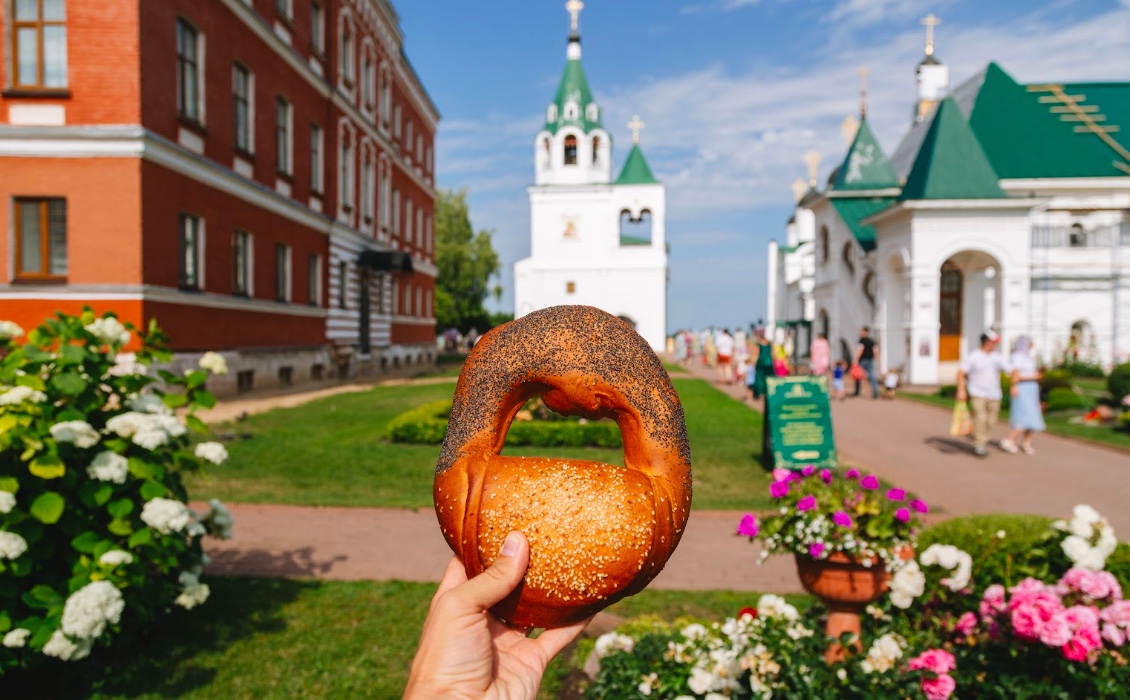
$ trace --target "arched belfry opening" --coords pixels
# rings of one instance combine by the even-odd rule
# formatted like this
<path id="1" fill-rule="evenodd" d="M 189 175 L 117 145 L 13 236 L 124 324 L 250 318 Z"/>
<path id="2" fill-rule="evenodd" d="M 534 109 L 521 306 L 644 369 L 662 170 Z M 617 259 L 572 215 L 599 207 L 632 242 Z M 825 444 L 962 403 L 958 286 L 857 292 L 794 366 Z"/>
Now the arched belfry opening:
<path id="1" fill-rule="evenodd" d="M 652 241 L 652 212 L 647 209 L 642 210 L 639 215 L 634 217 L 628 209 L 621 211 L 620 220 L 620 242 L 621 246 L 640 245 L 650 245 Z"/>
<path id="2" fill-rule="evenodd" d="M 578 146 L 576 136 L 572 135 L 567 135 L 564 140 L 564 165 L 577 165 L 577 156 Z"/>

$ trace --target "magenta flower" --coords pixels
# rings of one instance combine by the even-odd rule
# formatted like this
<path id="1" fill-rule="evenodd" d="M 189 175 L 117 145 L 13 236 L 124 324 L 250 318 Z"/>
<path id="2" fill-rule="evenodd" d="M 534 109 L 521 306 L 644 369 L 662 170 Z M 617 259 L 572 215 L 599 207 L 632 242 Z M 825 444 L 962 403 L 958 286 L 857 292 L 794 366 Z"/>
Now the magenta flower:
<path id="1" fill-rule="evenodd" d="M 910 506 L 917 512 L 920 513 L 925 514 L 929 512 L 929 508 L 927 504 L 920 499 L 915 499 L 910 502 Z"/>
<path id="2" fill-rule="evenodd" d="M 811 476 L 815 471 L 815 466 L 810 464 L 802 469 L 802 475 L 805 477 Z"/>
<path id="3" fill-rule="evenodd" d="M 775 482 L 784 481 L 788 479 L 792 473 L 790 470 L 779 468 L 774 468 L 771 473 L 772 477 Z"/>
<path id="4" fill-rule="evenodd" d="M 786 482 L 796 482 L 801 481 L 803 477 L 795 471 L 790 471 L 788 477 L 786 478 Z"/>
<path id="5" fill-rule="evenodd" d="M 906 493 L 904 489 L 894 488 L 889 490 L 887 494 L 887 498 L 891 500 L 897 501 L 901 501 L 905 499 Z"/>
<path id="6" fill-rule="evenodd" d="M 850 515 L 843 511 L 837 511 L 832 517 L 832 521 L 837 525 L 842 527 L 849 528 L 853 527 L 853 521 Z"/>
<path id="7" fill-rule="evenodd" d="M 905 523 L 909 521 L 910 517 L 910 511 L 906 508 L 899 508 L 895 513 L 895 518 L 900 521 Z"/>
<path id="8" fill-rule="evenodd" d="M 880 484 L 878 478 L 873 475 L 868 475 L 862 479 L 861 486 L 865 489 L 873 490 L 879 488 Z"/>
<path id="9" fill-rule="evenodd" d="M 824 482 L 826 484 L 831 484 L 833 480 L 833 476 L 830 470 L 826 469 L 822 469 L 820 473 L 820 477 Z"/>
<path id="10" fill-rule="evenodd" d="M 956 630 L 961 634 L 967 636 L 972 635 L 976 629 L 978 621 L 976 615 L 972 612 L 967 611 L 959 618 L 956 624 Z"/>
<path id="11" fill-rule="evenodd" d="M 788 481 L 781 481 L 779 482 L 775 482 L 770 485 L 770 493 L 773 498 L 782 498 L 788 494 L 790 489 Z"/>
<path id="12" fill-rule="evenodd" d="M 912 670 L 925 670 L 940 674 L 948 673 L 956 668 L 956 661 L 953 655 L 949 652 L 942 649 L 930 649 L 909 661 L 909 668 Z"/>
<path id="13" fill-rule="evenodd" d="M 817 505 L 816 499 L 812 494 L 802 499 L 797 503 L 797 509 L 800 511 L 805 511 L 815 509 Z"/>
<path id="14" fill-rule="evenodd" d="M 752 514 L 747 513 L 742 518 L 738 526 L 736 534 L 738 535 L 752 538 L 757 536 L 759 532 L 758 522 Z"/>
<path id="15" fill-rule="evenodd" d="M 956 688 L 956 683 L 952 676 L 947 673 L 943 673 L 932 679 L 928 678 L 923 678 L 921 685 L 924 694 L 928 700 L 948 700 Z"/>
<path id="16" fill-rule="evenodd" d="M 818 542 L 816 542 L 809 545 L 809 553 L 811 557 L 815 558 L 819 558 L 825 549 L 825 544 Z"/>
<path id="17" fill-rule="evenodd" d="M 860 477 L 860 473 L 858 469 L 852 468 L 845 473 L 845 478 L 851 479 L 855 479 Z"/>

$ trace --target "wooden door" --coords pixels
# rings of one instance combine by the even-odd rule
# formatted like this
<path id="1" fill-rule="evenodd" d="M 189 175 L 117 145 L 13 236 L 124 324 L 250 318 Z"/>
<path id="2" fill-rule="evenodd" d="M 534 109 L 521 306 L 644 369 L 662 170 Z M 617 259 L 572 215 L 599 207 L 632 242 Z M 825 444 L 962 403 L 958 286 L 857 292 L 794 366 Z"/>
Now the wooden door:
<path id="1" fill-rule="evenodd" d="M 963 284 L 963 276 L 960 270 L 951 266 L 943 266 L 941 273 L 939 308 L 940 334 L 939 343 L 939 362 L 956 361 L 960 359 L 960 352 L 962 328 L 961 324 L 963 304 L 962 292 Z"/>

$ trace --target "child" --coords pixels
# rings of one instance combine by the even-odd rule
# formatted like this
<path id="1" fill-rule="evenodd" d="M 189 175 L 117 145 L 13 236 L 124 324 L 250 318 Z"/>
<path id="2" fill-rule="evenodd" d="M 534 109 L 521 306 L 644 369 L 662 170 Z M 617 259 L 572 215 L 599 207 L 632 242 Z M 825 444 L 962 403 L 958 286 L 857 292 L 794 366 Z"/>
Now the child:
<path id="1" fill-rule="evenodd" d="M 747 362 L 745 369 L 745 381 L 750 393 L 750 401 L 756 403 L 756 398 L 759 398 L 756 389 L 756 364 Z"/>
<path id="2" fill-rule="evenodd" d="M 896 397 L 896 391 L 899 381 L 899 376 L 897 371 L 893 369 L 889 369 L 884 379 L 884 398 L 892 400 Z"/>
<path id="3" fill-rule="evenodd" d="M 846 363 L 842 360 L 838 360 L 833 368 L 832 389 L 832 397 L 842 400 L 846 399 L 845 382 L 844 378 L 845 376 Z"/>

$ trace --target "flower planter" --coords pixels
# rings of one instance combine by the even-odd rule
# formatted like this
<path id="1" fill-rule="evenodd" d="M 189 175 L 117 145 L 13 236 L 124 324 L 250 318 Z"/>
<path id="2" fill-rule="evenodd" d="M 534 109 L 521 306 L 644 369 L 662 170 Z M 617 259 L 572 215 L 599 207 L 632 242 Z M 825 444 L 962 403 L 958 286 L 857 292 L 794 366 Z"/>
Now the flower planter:
<path id="1" fill-rule="evenodd" d="M 876 600 L 889 589 L 890 576 L 881 560 L 874 559 L 869 567 L 840 553 L 834 553 L 825 559 L 815 559 L 797 553 L 796 558 L 798 576 L 804 589 L 821 600 L 829 612 L 825 630 L 828 637 L 838 640 L 845 631 L 855 635 L 855 645 L 858 650 L 861 627 L 859 615 L 868 604 Z M 844 659 L 845 651 L 838 641 L 834 641 L 825 653 L 826 660 L 830 663 Z"/>

